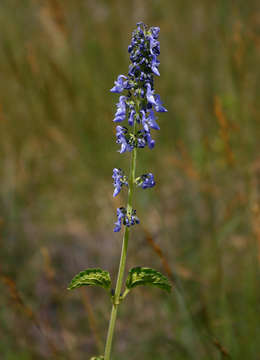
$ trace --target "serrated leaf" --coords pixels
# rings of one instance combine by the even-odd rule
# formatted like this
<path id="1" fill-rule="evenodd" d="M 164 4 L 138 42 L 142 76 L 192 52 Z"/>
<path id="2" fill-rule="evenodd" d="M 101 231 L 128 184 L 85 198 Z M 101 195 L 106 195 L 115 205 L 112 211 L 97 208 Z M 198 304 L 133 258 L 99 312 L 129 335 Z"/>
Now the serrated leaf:
<path id="1" fill-rule="evenodd" d="M 95 268 L 91 269 L 87 269 L 83 271 L 82 271 L 73 278 L 68 288 L 68 290 L 72 290 L 79 287 L 84 286 L 100 286 L 106 289 L 110 289 L 111 283 L 110 274 L 106 271 L 96 268 L 98 269 Z"/>
<path id="2" fill-rule="evenodd" d="M 167 291 L 169 293 L 171 289 L 171 285 L 168 279 L 164 275 L 157 271 L 153 269 L 144 267 L 135 267 L 130 270 L 126 281 L 126 288 L 130 290 L 131 289 L 137 286 L 142 285 L 148 285 L 155 286 Z"/>
<path id="3" fill-rule="evenodd" d="M 99 356 L 97 357 L 93 357 L 89 360 L 104 360 L 104 356 Z"/>

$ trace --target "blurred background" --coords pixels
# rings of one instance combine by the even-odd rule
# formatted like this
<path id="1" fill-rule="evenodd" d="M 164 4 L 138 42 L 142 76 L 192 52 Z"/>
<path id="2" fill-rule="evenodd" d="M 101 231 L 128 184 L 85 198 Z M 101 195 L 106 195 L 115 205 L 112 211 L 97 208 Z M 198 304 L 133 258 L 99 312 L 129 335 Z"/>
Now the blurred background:
<path id="1" fill-rule="evenodd" d="M 160 78 L 156 78 L 155 86 L 169 112 L 158 117 L 161 131 L 155 134 L 156 146 L 154 150 L 145 149 L 139 156 L 137 172 L 153 171 L 158 185 L 154 189 L 136 192 L 135 206 L 142 223 L 133 229 L 129 245 L 127 268 L 139 265 L 153 267 L 169 276 L 175 288 L 169 296 L 157 289 L 142 287 L 135 289 L 120 308 L 115 339 L 113 359 L 135 360 L 236 359 L 260 360 L 260 306 L 259 266 L 260 258 L 260 109 L 259 105 L 260 77 L 260 6 L 258 0 L 243 1 L 123 0 L 0 0 L 0 205 L 0 359 L 11 360 L 53 359 L 82 360 L 102 353 L 111 309 L 110 301 L 102 288 L 86 288 L 69 293 L 66 288 L 72 277 L 78 272 L 88 267 L 101 267 L 111 272 L 114 282 L 118 266 L 122 235 L 113 233 L 116 207 L 124 204 L 126 193 L 122 191 L 121 198 L 113 199 L 112 170 L 115 166 L 128 170 L 129 156 L 120 156 L 115 139 L 115 127 L 112 121 L 118 96 L 109 91 L 118 75 L 127 73 L 129 62 L 127 48 L 137 21 L 143 21 L 151 26 L 160 26 L 161 55 Z"/>

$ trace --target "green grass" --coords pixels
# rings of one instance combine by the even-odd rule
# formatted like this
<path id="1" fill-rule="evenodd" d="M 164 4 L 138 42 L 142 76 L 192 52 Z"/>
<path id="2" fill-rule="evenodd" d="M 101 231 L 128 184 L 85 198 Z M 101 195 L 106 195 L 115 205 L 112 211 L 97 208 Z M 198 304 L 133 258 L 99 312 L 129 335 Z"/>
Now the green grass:
<path id="1" fill-rule="evenodd" d="M 115 359 L 198 360 L 225 359 L 225 350 L 236 360 L 257 359 L 260 349 L 258 340 L 260 292 L 258 284 L 260 251 L 259 139 L 260 135 L 259 113 L 259 7 L 257 1 L 164 1 L 150 0 L 146 2 L 49 0 L 45 2 L 2 0 L 0 7 L 0 176 L 1 234 L 0 271 L 15 282 L 8 285 L 1 277 L 0 349 L 4 360 L 55 359 L 85 359 L 98 353 L 98 338 L 104 341 L 109 318 L 110 304 L 100 289 L 86 289 L 85 293 L 70 294 L 65 289 L 74 274 L 86 267 L 101 267 L 111 271 L 114 279 L 117 270 L 121 239 L 112 232 L 117 203 L 112 198 L 112 167 L 128 167 L 128 160 L 118 154 L 114 138 L 113 116 L 117 97 L 109 92 L 118 73 L 126 73 L 128 65 L 127 45 L 136 22 L 140 20 L 161 27 L 161 77 L 156 80 L 156 87 L 169 111 L 158 119 L 162 130 L 156 136 L 155 151 L 144 151 L 138 160 L 138 172 L 152 170 L 158 183 L 155 190 L 139 192 L 136 206 L 142 225 L 136 228 L 129 244 L 128 268 L 142 264 L 165 272 L 161 260 L 147 242 L 144 227 L 150 229 L 152 238 L 162 250 L 176 279 L 178 289 L 168 296 L 151 289 L 138 289 L 128 298 L 120 311 L 115 344 Z M 35 325 L 34 315 L 41 328 L 41 332 Z"/>

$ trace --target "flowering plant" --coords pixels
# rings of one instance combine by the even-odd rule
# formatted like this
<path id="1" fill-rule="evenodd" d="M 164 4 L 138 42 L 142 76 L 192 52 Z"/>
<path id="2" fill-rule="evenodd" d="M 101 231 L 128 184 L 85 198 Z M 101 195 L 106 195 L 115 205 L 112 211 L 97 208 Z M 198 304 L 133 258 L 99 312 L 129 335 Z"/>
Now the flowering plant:
<path id="1" fill-rule="evenodd" d="M 119 232 L 124 225 L 124 231 L 121 255 L 115 291 L 111 289 L 111 280 L 108 272 L 100 269 L 88 269 L 81 272 L 72 279 L 69 289 L 73 289 L 85 285 L 97 285 L 107 289 L 112 299 L 112 308 L 104 355 L 92 358 L 92 360 L 110 360 L 112 343 L 118 308 L 125 297 L 134 287 L 141 285 L 152 285 L 170 292 L 171 286 L 167 278 L 157 271 L 147 267 L 136 267 L 130 270 L 125 285 L 125 289 L 122 294 L 122 288 L 125 269 L 130 227 L 140 223 L 133 205 L 133 194 L 135 186 L 147 189 L 155 186 L 154 176 L 151 172 L 136 177 L 136 169 L 137 151 L 146 147 L 153 149 L 156 141 L 152 138 L 152 130 L 160 130 L 155 113 L 167 111 L 162 104 L 160 97 L 154 90 L 154 75 L 160 76 L 158 68 L 159 64 L 160 44 L 158 40 L 160 28 L 156 27 L 149 28 L 140 21 L 132 35 L 132 41 L 128 48 L 131 62 L 127 76 L 119 75 L 110 92 L 122 94 L 119 98 L 115 115 L 113 122 L 121 124 L 116 126 L 116 141 L 120 146 L 119 153 L 131 152 L 130 172 L 128 178 L 121 169 L 114 168 L 112 177 L 114 188 L 113 196 L 117 196 L 123 187 L 128 187 L 128 195 L 126 207 L 117 208 L 117 218 L 114 228 L 114 232 Z"/>

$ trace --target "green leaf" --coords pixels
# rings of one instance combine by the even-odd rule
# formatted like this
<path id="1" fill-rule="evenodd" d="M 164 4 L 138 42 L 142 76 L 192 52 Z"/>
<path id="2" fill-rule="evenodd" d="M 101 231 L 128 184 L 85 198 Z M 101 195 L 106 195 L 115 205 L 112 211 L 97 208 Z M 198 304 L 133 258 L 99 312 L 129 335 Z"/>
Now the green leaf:
<path id="1" fill-rule="evenodd" d="M 68 288 L 68 290 L 72 290 L 79 287 L 84 286 L 100 286 L 106 289 L 110 289 L 111 285 L 111 282 L 110 275 L 108 272 L 101 269 L 97 269 L 93 268 L 94 269 L 87 269 L 83 271 L 82 271 L 73 278 Z"/>
<path id="2" fill-rule="evenodd" d="M 93 357 L 89 360 L 104 360 L 104 356 L 99 356 L 97 357 Z"/>
<path id="3" fill-rule="evenodd" d="M 150 285 L 155 286 L 167 291 L 169 293 L 171 289 L 171 285 L 168 279 L 163 275 L 159 272 L 153 269 L 144 267 L 135 267 L 130 270 L 126 281 L 126 288 L 130 290 L 131 289 L 137 286 L 142 285 Z"/>

